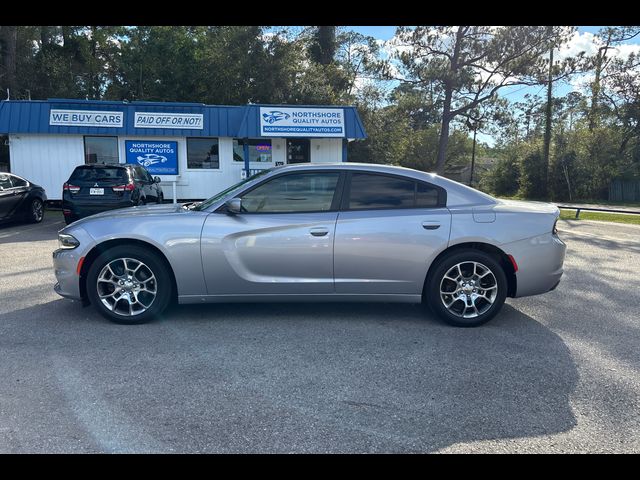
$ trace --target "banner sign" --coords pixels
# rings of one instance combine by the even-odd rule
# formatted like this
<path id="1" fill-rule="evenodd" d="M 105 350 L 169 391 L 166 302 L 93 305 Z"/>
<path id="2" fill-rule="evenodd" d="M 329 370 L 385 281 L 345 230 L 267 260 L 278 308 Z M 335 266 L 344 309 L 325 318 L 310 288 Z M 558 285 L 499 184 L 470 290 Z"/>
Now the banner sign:
<path id="1" fill-rule="evenodd" d="M 137 164 L 145 167 L 151 175 L 178 175 L 177 141 L 136 141 L 125 141 L 126 155 L 126 162 L 129 164 Z"/>
<path id="2" fill-rule="evenodd" d="M 152 112 L 135 112 L 134 128 L 160 128 L 183 129 L 203 129 L 203 114 L 164 113 Z"/>
<path id="3" fill-rule="evenodd" d="M 260 128 L 261 136 L 270 137 L 345 137 L 344 110 L 340 108 L 316 108 L 260 107 Z"/>
<path id="4" fill-rule="evenodd" d="M 77 110 L 70 110 L 50 109 L 50 116 L 49 125 L 54 126 L 73 126 L 96 127 L 110 127 L 119 128 L 123 127 L 123 121 L 124 113 L 115 111 L 99 111 Z"/>

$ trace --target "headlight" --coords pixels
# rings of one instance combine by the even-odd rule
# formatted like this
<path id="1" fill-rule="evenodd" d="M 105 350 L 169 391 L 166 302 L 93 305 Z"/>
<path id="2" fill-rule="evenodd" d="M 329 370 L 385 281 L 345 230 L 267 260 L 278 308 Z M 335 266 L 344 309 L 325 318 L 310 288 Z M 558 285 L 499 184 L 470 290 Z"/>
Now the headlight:
<path id="1" fill-rule="evenodd" d="M 58 234 L 59 249 L 73 249 L 79 246 L 80 242 L 76 238 L 71 235 L 67 234 Z"/>

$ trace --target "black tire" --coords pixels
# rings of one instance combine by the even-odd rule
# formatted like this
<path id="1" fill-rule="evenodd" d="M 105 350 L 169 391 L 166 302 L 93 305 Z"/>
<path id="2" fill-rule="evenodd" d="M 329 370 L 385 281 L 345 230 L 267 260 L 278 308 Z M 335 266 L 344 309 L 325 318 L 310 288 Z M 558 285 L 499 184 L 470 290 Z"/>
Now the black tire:
<path id="1" fill-rule="evenodd" d="M 433 312 L 448 324 L 459 327 L 477 327 L 491 320 L 500 310 L 506 298 L 508 284 L 505 273 L 498 259 L 491 255 L 484 252 L 472 249 L 456 250 L 441 258 L 431 271 L 427 280 L 423 297 Z M 444 279 L 445 275 L 458 264 L 463 264 L 461 274 L 464 278 L 470 273 L 472 265 L 464 262 L 477 262 L 490 270 L 493 275 L 493 279 L 488 274 L 486 279 L 479 281 L 478 292 L 482 292 L 486 295 L 491 295 L 488 290 L 481 290 L 483 286 L 488 288 L 492 285 L 494 279 L 497 286 L 497 292 L 491 303 L 481 298 L 477 301 L 481 308 L 476 309 L 476 316 L 471 318 L 465 318 L 459 314 L 466 315 L 467 308 L 464 300 L 457 300 L 457 303 L 450 303 L 451 310 L 446 307 L 440 293 L 441 289 L 441 284 L 444 280 L 444 290 L 449 292 L 449 288 L 460 288 L 456 283 Z M 450 301 L 455 296 L 445 296 Z M 481 282 L 486 282 L 482 286 Z M 471 303 L 476 304 L 475 300 Z"/>
<path id="2" fill-rule="evenodd" d="M 29 204 L 29 208 L 27 216 L 30 223 L 40 223 L 44 218 L 45 211 L 44 208 L 44 204 L 42 200 L 38 198 L 33 198 Z"/>
<path id="3" fill-rule="evenodd" d="M 136 245 L 112 247 L 102 253 L 93 261 L 88 270 L 86 278 L 86 291 L 91 304 L 106 318 L 116 323 L 125 324 L 139 324 L 148 322 L 159 316 L 166 309 L 172 298 L 172 286 L 171 277 L 166 262 L 156 254 Z M 117 312 L 127 306 L 126 299 L 115 301 L 113 306 L 115 311 L 110 310 L 99 298 L 98 287 L 98 277 L 106 265 L 120 258 L 132 259 L 142 263 L 155 276 L 155 297 L 149 304 L 148 308 L 140 313 L 129 316 Z M 144 267 L 139 271 L 150 277 Z M 101 283 L 101 289 L 105 284 Z"/>

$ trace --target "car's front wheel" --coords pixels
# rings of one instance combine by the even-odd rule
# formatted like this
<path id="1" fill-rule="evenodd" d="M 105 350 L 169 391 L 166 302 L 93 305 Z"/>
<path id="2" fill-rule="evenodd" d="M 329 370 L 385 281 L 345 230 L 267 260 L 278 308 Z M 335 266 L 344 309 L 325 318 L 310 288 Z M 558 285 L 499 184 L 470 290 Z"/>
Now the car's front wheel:
<path id="1" fill-rule="evenodd" d="M 139 324 L 152 320 L 163 312 L 169 304 L 172 293 L 172 285 L 170 275 L 164 262 L 154 253 L 135 245 L 120 246 L 109 249 L 99 255 L 89 268 L 86 280 L 87 293 L 92 305 L 104 316 L 115 323 L 130 324 Z"/>
<path id="2" fill-rule="evenodd" d="M 492 256 L 484 252 L 470 249 L 465 249 L 452 252 L 440 259 L 429 276 L 425 290 L 425 295 L 427 302 L 431 308 L 438 316 L 451 325 L 463 327 L 474 327 L 486 323 L 498 313 L 505 301 L 507 290 L 507 281 L 505 273 L 499 262 Z"/>

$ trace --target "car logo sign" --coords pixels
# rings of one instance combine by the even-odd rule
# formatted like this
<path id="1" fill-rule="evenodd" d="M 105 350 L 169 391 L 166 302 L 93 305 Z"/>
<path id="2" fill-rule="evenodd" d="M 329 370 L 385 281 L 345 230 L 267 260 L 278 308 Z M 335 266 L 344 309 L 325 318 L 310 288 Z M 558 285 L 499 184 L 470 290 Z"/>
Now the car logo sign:
<path id="1" fill-rule="evenodd" d="M 290 114 L 284 112 L 278 111 L 270 111 L 270 112 L 262 114 L 264 121 L 270 124 L 272 124 L 278 121 L 283 120 L 287 120 L 290 118 Z"/>
<path id="2" fill-rule="evenodd" d="M 95 183 L 94 187 L 98 187 L 99 186 L 98 183 Z"/>

